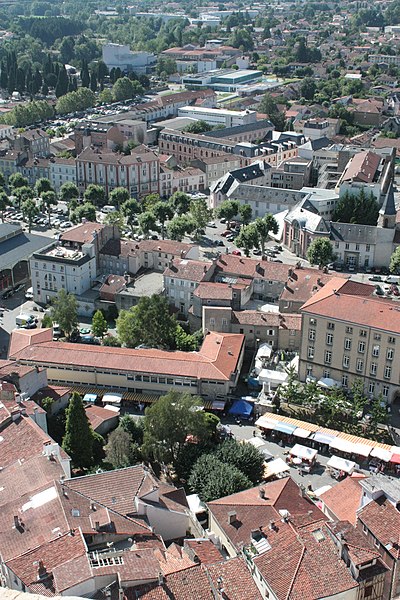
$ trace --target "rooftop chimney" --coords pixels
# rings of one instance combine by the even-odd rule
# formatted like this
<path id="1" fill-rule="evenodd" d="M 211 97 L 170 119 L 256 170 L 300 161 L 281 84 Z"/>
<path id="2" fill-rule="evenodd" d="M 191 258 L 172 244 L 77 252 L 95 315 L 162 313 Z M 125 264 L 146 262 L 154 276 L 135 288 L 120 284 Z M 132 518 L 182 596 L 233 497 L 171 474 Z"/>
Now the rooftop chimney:
<path id="1" fill-rule="evenodd" d="M 237 519 L 237 515 L 236 511 L 229 511 L 228 514 L 228 524 L 233 524 Z"/>
<path id="2" fill-rule="evenodd" d="M 265 499 L 265 492 L 264 488 L 260 488 L 259 491 L 259 496 L 261 499 Z"/>
<path id="3" fill-rule="evenodd" d="M 18 515 L 14 515 L 13 520 L 14 518 L 14 527 L 17 528 L 20 526 L 19 516 Z"/>
<path id="4" fill-rule="evenodd" d="M 42 560 L 39 560 L 38 563 L 37 576 L 37 580 L 43 579 L 47 574 L 46 568 Z"/>

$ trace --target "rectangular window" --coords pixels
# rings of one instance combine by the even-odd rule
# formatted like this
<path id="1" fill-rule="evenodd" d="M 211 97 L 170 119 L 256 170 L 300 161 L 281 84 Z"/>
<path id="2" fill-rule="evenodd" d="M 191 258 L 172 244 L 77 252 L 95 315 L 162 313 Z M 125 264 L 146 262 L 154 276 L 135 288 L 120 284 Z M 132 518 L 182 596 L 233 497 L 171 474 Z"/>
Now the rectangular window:
<path id="1" fill-rule="evenodd" d="M 335 328 L 335 327 L 334 323 L 330 322 L 328 322 L 327 327 L 330 330 L 334 330 Z"/>
<path id="2" fill-rule="evenodd" d="M 355 247 L 356 251 L 359 251 L 359 244 L 356 244 L 356 249 Z"/>
<path id="3" fill-rule="evenodd" d="M 351 350 L 351 339 L 349 338 L 345 338 L 344 342 L 344 346 L 345 350 Z"/>
<path id="4" fill-rule="evenodd" d="M 394 354 L 394 350 L 392 348 L 388 348 L 387 350 L 386 359 L 391 361 L 392 359 L 393 361 Z"/>
<path id="5" fill-rule="evenodd" d="M 345 330 L 347 332 L 345 333 L 352 334 L 353 332 L 353 328 L 348 326 L 347 326 Z"/>
<path id="6" fill-rule="evenodd" d="M 372 376 L 376 376 L 377 370 L 377 364 L 375 363 L 371 363 L 370 368 L 370 375 Z"/>
<path id="7" fill-rule="evenodd" d="M 361 341 L 358 344 L 358 352 L 360 353 L 364 353 L 365 351 L 365 342 Z"/>
<path id="8" fill-rule="evenodd" d="M 330 364 L 331 362 L 332 356 L 332 352 L 330 351 L 325 351 L 325 355 L 324 360 L 325 358 L 325 363 Z"/>
<path id="9" fill-rule="evenodd" d="M 388 343 L 390 343 L 394 344 L 395 342 L 395 337 L 391 336 L 389 336 L 388 339 Z"/>
<path id="10" fill-rule="evenodd" d="M 377 341 L 381 340 L 381 334 L 377 333 L 375 333 L 374 336 L 374 340 L 378 340 Z"/>
<path id="11" fill-rule="evenodd" d="M 324 370 L 323 372 L 323 376 L 324 378 L 328 378 L 329 380 L 330 376 L 330 371 L 328 370 Z"/>
<path id="12" fill-rule="evenodd" d="M 367 331 L 363 329 L 362 328 L 359 332 L 360 337 L 366 337 L 367 335 Z"/>
<path id="13" fill-rule="evenodd" d="M 361 359 L 357 359 L 356 364 L 356 369 L 358 372 L 362 372 L 363 370 L 363 360 Z"/>
<path id="14" fill-rule="evenodd" d="M 309 359 L 313 359 L 314 357 L 314 347 L 310 346 L 308 348 L 308 357 Z"/>
<path id="15" fill-rule="evenodd" d="M 368 252 L 370 251 L 370 244 L 366 244 L 366 250 L 365 248 L 366 252 Z"/>
<path id="16" fill-rule="evenodd" d="M 384 369 L 384 378 L 389 379 L 390 379 L 391 375 L 391 366 L 386 365 Z"/>
<path id="17" fill-rule="evenodd" d="M 345 243 L 345 249 L 348 250 L 349 250 L 350 245 L 348 244 L 350 243 Z"/>
<path id="18" fill-rule="evenodd" d="M 344 355 L 343 358 L 343 367 L 345 368 L 349 368 L 350 361 L 350 357 L 348 355 Z"/>
<path id="19" fill-rule="evenodd" d="M 379 357 L 380 347 L 379 345 L 374 345 L 372 351 L 372 356 L 377 357 Z"/>
<path id="20" fill-rule="evenodd" d="M 310 329 L 309 332 L 308 338 L 310 341 L 314 341 L 315 340 L 316 332 L 314 329 Z"/>
<path id="21" fill-rule="evenodd" d="M 309 321 L 310 325 L 316 325 L 316 319 L 312 318 L 311 317 Z"/>
<path id="22" fill-rule="evenodd" d="M 388 397 L 389 391 L 389 386 L 383 386 L 382 395 L 386 398 Z"/>
<path id="23" fill-rule="evenodd" d="M 370 382 L 369 385 L 368 389 L 369 393 L 369 394 L 373 395 L 375 390 L 375 382 Z"/>
<path id="24" fill-rule="evenodd" d="M 348 383 L 348 375 L 346 374 L 345 373 L 342 377 L 342 385 L 343 387 L 347 387 Z"/>
<path id="25" fill-rule="evenodd" d="M 327 333 L 326 336 L 326 345 L 332 345 L 333 343 L 333 335 L 329 333 Z"/>

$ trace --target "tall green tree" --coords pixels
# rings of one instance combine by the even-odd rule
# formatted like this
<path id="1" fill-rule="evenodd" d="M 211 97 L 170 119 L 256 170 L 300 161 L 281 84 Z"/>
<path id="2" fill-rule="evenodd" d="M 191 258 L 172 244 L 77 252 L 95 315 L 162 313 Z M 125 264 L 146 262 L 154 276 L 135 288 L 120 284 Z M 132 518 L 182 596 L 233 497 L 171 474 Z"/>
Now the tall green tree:
<path id="1" fill-rule="evenodd" d="M 50 228 L 50 223 L 52 211 L 53 207 L 57 206 L 58 200 L 55 192 L 51 190 L 42 192 L 41 197 L 41 204 L 42 210 L 46 210 L 48 217 L 48 224 Z"/>
<path id="2" fill-rule="evenodd" d="M 34 196 L 34 191 L 31 187 L 27 186 L 17 187 L 13 192 L 18 206 L 22 206 L 20 205 L 27 200 L 33 200 Z"/>
<path id="3" fill-rule="evenodd" d="M 83 204 L 78 206 L 70 211 L 70 219 L 73 223 L 77 224 L 82 222 L 82 218 L 92 222 L 96 222 L 96 207 L 88 201 Z"/>
<path id="4" fill-rule="evenodd" d="M 252 209 L 250 205 L 248 204 L 241 204 L 239 207 L 239 213 L 240 217 L 244 224 L 248 224 L 251 220 L 252 216 Z"/>
<path id="5" fill-rule="evenodd" d="M 35 192 L 38 197 L 42 197 L 43 192 L 52 191 L 52 186 L 50 181 L 48 178 L 44 178 L 42 177 L 37 180 L 35 184 Z"/>
<path id="6" fill-rule="evenodd" d="M 0 189 L 0 212 L 2 220 L 3 223 L 4 221 L 4 212 L 6 209 L 9 203 L 9 200 L 7 195 L 4 191 Z"/>
<path id="7" fill-rule="evenodd" d="M 234 217 L 238 215 L 239 209 L 239 202 L 236 200 L 224 200 L 216 210 L 216 216 L 219 218 L 225 218 L 228 222 Z M 229 229 L 229 222 L 228 226 Z"/>
<path id="8" fill-rule="evenodd" d="M 156 218 L 153 212 L 149 211 L 139 213 L 138 219 L 139 225 L 142 232 L 145 237 L 149 236 L 150 231 L 156 231 L 157 229 L 156 222 Z"/>
<path id="9" fill-rule="evenodd" d="M 90 79 L 89 71 L 88 69 L 88 65 L 86 61 L 83 61 L 82 65 L 81 74 L 80 73 L 81 79 L 82 87 L 87 88 L 89 87 Z"/>
<path id="10" fill-rule="evenodd" d="M 73 392 L 66 410 L 66 421 L 65 434 L 63 438 L 62 446 L 65 451 L 71 457 L 73 465 L 77 468 L 88 468 L 92 465 L 93 457 L 93 431 L 91 427 L 83 405 L 82 398 L 77 392 Z"/>
<path id="11" fill-rule="evenodd" d="M 379 214 L 379 205 L 372 193 L 366 193 L 363 188 L 358 194 L 346 192 L 340 197 L 333 213 L 332 218 L 333 222 L 352 223 L 370 225 L 376 226 Z"/>
<path id="12" fill-rule="evenodd" d="M 50 313 L 53 323 L 58 323 L 62 331 L 69 337 L 73 331 L 78 327 L 77 301 L 75 295 L 66 291 L 65 289 L 60 289 L 57 296 L 53 299 Z"/>
<path id="13" fill-rule="evenodd" d="M 159 222 L 161 226 L 161 231 L 162 239 L 166 238 L 165 237 L 165 222 L 173 218 L 174 212 L 173 208 L 170 204 L 166 202 L 161 201 L 153 207 L 152 211 L 154 215 Z"/>
<path id="14" fill-rule="evenodd" d="M 140 298 L 139 302 L 129 310 L 122 310 L 119 315 L 116 322 L 117 333 L 119 340 L 124 346 L 131 347 L 135 347 L 141 344 L 155 348 L 158 347 L 172 349 L 175 347 L 175 337 L 177 324 L 175 318 L 170 314 L 167 300 L 164 296 L 154 295 L 153 296 Z"/>
<path id="15" fill-rule="evenodd" d="M 279 229 L 278 224 L 275 218 L 272 214 L 268 214 L 263 217 L 257 218 L 254 222 L 255 229 L 256 229 L 259 241 L 260 249 L 263 255 L 265 251 L 265 245 L 268 240 L 269 236 L 271 232 L 277 234 Z"/>
<path id="16" fill-rule="evenodd" d="M 19 173 L 13 173 L 9 178 L 8 182 L 11 190 L 14 193 L 17 188 L 24 187 L 28 186 L 28 180 Z"/>
<path id="17" fill-rule="evenodd" d="M 169 239 L 177 241 L 181 241 L 185 235 L 190 235 L 195 230 L 196 226 L 194 219 L 187 215 L 179 215 L 170 220 L 167 226 L 167 233 Z"/>
<path id="18" fill-rule="evenodd" d="M 126 202 L 130 199 L 130 195 L 128 190 L 126 188 L 122 187 L 116 187 L 109 195 L 109 203 L 117 208 L 119 208 Z"/>
<path id="19" fill-rule="evenodd" d="M 130 434 L 125 430 L 119 426 L 115 430 L 111 432 L 108 438 L 108 442 L 104 449 L 105 451 L 105 460 L 112 465 L 115 469 L 120 468 L 127 467 L 133 464 L 134 460 L 134 455 L 132 445 L 132 440 Z"/>
<path id="20" fill-rule="evenodd" d="M 390 264 L 389 268 L 391 273 L 396 274 L 400 274 L 400 246 L 398 246 L 392 254 L 390 260 Z"/>
<path id="21" fill-rule="evenodd" d="M 106 202 L 105 192 L 103 187 L 99 185 L 95 184 L 89 184 L 84 193 L 84 200 L 98 207 L 102 207 Z"/>
<path id="22" fill-rule="evenodd" d="M 72 182 L 65 182 L 61 187 L 59 193 L 59 197 L 61 201 L 68 203 L 73 199 L 75 199 L 79 198 L 79 191 L 76 185 Z"/>
<path id="23" fill-rule="evenodd" d="M 215 451 L 215 456 L 224 463 L 234 466 L 247 476 L 254 485 L 262 481 L 264 472 L 264 464 L 265 458 L 262 452 L 249 443 L 241 443 L 233 439 L 224 441 Z"/>
<path id="24" fill-rule="evenodd" d="M 252 487 L 252 482 L 247 478 L 245 474 L 234 466 L 221 461 L 215 456 L 211 454 L 203 454 L 196 462 L 191 472 L 189 480 L 189 487 L 195 493 L 197 493 L 202 501 L 207 502 L 239 492 Z"/>
<path id="25" fill-rule="evenodd" d="M 205 200 L 203 199 L 199 199 L 197 200 L 193 200 L 190 204 L 190 214 L 196 227 L 194 231 L 195 236 L 198 238 L 201 230 L 205 228 L 212 215 L 212 210 L 209 209 Z"/>
<path id="26" fill-rule="evenodd" d="M 58 98 L 64 95 L 68 92 L 68 88 L 69 80 L 67 72 L 64 65 L 60 68 L 59 72 L 55 89 L 55 93 L 57 98 Z"/>
<path id="27" fill-rule="evenodd" d="M 251 222 L 251 224 L 242 226 L 239 234 L 237 237 L 235 242 L 238 247 L 243 248 L 245 253 L 247 257 L 250 256 L 250 252 L 255 248 L 259 247 L 259 238 L 257 230 L 255 224 Z"/>
<path id="28" fill-rule="evenodd" d="M 127 224 L 131 229 L 133 231 L 135 221 L 136 223 L 137 216 L 141 211 L 141 205 L 135 199 L 131 198 L 124 202 L 121 206 L 121 212 L 125 218 Z"/>
<path id="29" fill-rule="evenodd" d="M 31 232 L 33 221 L 34 218 L 38 215 L 39 211 L 37 206 L 33 199 L 28 199 L 23 201 L 21 207 L 22 213 L 25 220 L 27 221 L 28 225 L 29 232 Z"/>
<path id="30" fill-rule="evenodd" d="M 191 200 L 189 196 L 183 192 L 177 191 L 170 197 L 169 202 L 172 206 L 178 215 L 185 215 L 189 211 L 190 205 Z"/>
<path id="31" fill-rule="evenodd" d="M 92 331 L 93 335 L 102 339 L 106 333 L 108 329 L 108 325 L 106 320 L 101 310 L 97 310 L 94 315 L 92 321 Z"/>
<path id="32" fill-rule="evenodd" d="M 174 463 L 188 435 L 200 436 L 204 429 L 204 414 L 199 408 L 201 404 L 201 399 L 186 393 L 181 394 L 173 391 L 161 397 L 154 403 L 146 409 L 144 424 L 143 452 L 149 457 L 168 463 Z"/>
<path id="33" fill-rule="evenodd" d="M 319 237 L 312 242 L 308 248 L 307 253 L 307 258 L 311 265 L 317 265 L 321 268 L 329 264 L 334 258 L 334 252 L 333 247 L 331 242 L 326 238 Z"/>

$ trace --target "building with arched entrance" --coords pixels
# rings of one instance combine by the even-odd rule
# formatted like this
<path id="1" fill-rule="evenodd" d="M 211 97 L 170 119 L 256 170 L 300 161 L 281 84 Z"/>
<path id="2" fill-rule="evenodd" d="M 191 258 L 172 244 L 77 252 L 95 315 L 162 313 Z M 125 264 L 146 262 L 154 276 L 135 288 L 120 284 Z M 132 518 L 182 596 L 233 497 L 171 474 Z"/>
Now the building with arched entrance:
<path id="1" fill-rule="evenodd" d="M 21 226 L 7 223 L 0 223 L 0 294 L 21 283 L 24 283 L 30 280 L 30 270 L 29 259 L 33 253 L 51 244 L 53 240 L 47 237 L 24 232 Z"/>

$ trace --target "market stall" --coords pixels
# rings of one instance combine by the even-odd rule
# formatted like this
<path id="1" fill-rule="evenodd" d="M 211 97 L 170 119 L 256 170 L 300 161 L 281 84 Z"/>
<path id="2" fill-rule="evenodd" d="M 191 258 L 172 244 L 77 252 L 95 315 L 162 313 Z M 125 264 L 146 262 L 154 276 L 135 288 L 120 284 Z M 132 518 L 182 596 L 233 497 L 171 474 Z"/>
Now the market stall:
<path id="1" fill-rule="evenodd" d="M 327 469 L 330 475 L 336 479 L 342 478 L 353 473 L 355 469 L 359 468 L 358 464 L 352 461 L 333 455 L 329 460 L 327 464 Z"/>
<path id="2" fill-rule="evenodd" d="M 289 452 L 288 460 L 289 464 L 292 464 L 307 472 L 311 472 L 312 467 L 315 465 L 317 453 L 317 450 L 299 444 L 295 444 Z"/>
<path id="3" fill-rule="evenodd" d="M 230 415 L 235 416 L 239 418 L 250 419 L 254 409 L 254 404 L 246 400 L 236 400 L 228 411 Z"/>
<path id="4" fill-rule="evenodd" d="M 264 480 L 272 479 L 279 479 L 287 476 L 291 468 L 286 464 L 284 460 L 280 458 L 277 458 L 265 464 L 264 472 L 263 476 Z"/>

